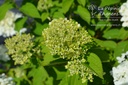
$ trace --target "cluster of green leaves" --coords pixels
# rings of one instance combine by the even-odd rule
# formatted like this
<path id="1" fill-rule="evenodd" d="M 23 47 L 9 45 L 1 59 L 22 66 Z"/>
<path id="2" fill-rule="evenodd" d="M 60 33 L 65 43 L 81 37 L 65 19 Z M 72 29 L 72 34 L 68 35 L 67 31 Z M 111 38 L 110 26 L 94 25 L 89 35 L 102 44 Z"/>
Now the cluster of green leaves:
<path id="1" fill-rule="evenodd" d="M 12 61 L 7 62 L 9 63 L 3 64 L 6 68 L 7 69 L 4 69 L 0 70 L 1 73 L 4 72 L 13 77 L 17 85 L 111 85 L 113 84 L 113 80 L 111 74 L 110 76 L 110 72 L 113 66 L 116 65 L 116 57 L 120 55 L 121 55 L 122 52 L 126 52 L 128 49 L 128 32 L 127 28 L 123 28 L 121 25 L 120 19 L 120 15 L 116 16 L 108 15 L 104 15 L 108 13 L 110 14 L 114 12 L 112 10 L 102 9 L 104 8 L 109 6 L 110 8 L 115 7 L 119 8 L 121 4 L 126 1 L 116 0 L 63 0 L 23 0 L 21 6 L 18 6 L 14 1 L 16 0 L 6 0 L 0 7 L 1 12 L 0 13 L 0 20 L 2 20 L 8 10 L 14 8 L 18 10 L 25 15 L 23 17 L 19 19 L 15 22 L 16 25 L 15 29 L 19 31 L 21 28 L 25 27 L 29 29 L 31 34 L 35 36 L 35 40 L 34 41 L 36 50 L 40 50 L 40 52 L 34 53 L 31 59 L 31 63 L 27 63 L 22 65 L 18 65 L 14 66 Z M 49 50 L 46 46 L 42 44 L 43 41 L 42 36 L 42 32 L 47 26 L 48 28 L 48 23 L 55 18 L 64 18 L 73 19 L 79 23 L 84 27 L 86 27 L 86 29 L 93 38 L 94 42 L 96 42 L 96 46 L 92 47 L 88 52 L 89 52 L 88 58 L 87 56 L 88 66 L 99 76 L 94 76 L 94 80 L 95 81 L 91 82 L 82 83 L 80 78 L 79 75 L 76 75 L 69 77 L 69 71 L 68 71 L 63 67 L 66 65 L 67 61 L 60 58 L 56 55 L 55 56 L 51 55 Z M 118 17 L 115 19 L 119 19 L 116 22 L 111 20 L 109 20 L 113 17 Z M 96 6 L 93 10 L 89 7 L 93 7 L 94 4 Z M 105 13 L 103 16 L 99 13 L 101 12 Z M 92 11 L 94 14 L 94 18 L 92 18 Z M 118 13 L 118 10 L 114 10 L 114 11 Z M 103 17 L 106 20 L 102 20 Z M 116 24 L 116 26 L 114 25 L 112 24 Z M 95 26 L 90 26 L 93 25 Z"/>

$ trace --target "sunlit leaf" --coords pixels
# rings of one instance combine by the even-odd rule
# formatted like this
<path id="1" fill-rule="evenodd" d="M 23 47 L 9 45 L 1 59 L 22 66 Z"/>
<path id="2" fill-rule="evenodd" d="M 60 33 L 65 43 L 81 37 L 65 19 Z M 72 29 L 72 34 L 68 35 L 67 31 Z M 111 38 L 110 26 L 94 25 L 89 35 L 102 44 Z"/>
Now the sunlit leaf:
<path id="1" fill-rule="evenodd" d="M 42 24 L 38 22 L 36 22 L 36 28 L 34 29 L 34 33 L 37 35 L 42 35 L 42 33 L 43 29 L 47 27 L 49 25 L 47 24 Z"/>
<path id="2" fill-rule="evenodd" d="M 85 6 L 86 2 L 86 0 L 77 0 L 79 4 L 82 4 L 80 5 Z"/>
<path id="3" fill-rule="evenodd" d="M 115 4 L 120 2 L 120 0 L 101 0 L 101 4 L 100 5 L 101 7 L 109 5 Z"/>
<path id="4" fill-rule="evenodd" d="M 6 13 L 8 10 L 13 8 L 12 4 L 8 3 L 4 3 L 4 4 L 0 6 L 0 20 L 2 20 L 6 14 Z"/>
<path id="5" fill-rule="evenodd" d="M 98 48 L 95 48 L 90 51 L 94 53 L 101 59 L 102 62 L 108 62 L 109 60 L 109 54 L 105 51 Z"/>
<path id="6" fill-rule="evenodd" d="M 59 85 L 87 85 L 87 82 L 83 83 L 82 82 L 80 77 L 78 76 L 80 75 L 77 75 L 69 76 L 69 71 L 67 71 L 63 79 L 61 80 Z"/>
<path id="7" fill-rule="evenodd" d="M 28 15 L 34 18 L 40 18 L 40 15 L 37 9 L 33 4 L 28 2 L 29 3 L 27 3 L 20 8 L 21 11 L 27 15 Z"/>
<path id="8" fill-rule="evenodd" d="M 104 33 L 103 37 L 107 39 L 117 39 L 119 36 L 119 29 L 112 29 Z"/>
<path id="9" fill-rule="evenodd" d="M 123 42 L 119 42 L 114 50 L 114 57 L 120 56 L 120 55 L 126 51 L 125 48 L 126 47 L 127 49 L 128 41 L 121 41 Z"/>
<path id="10" fill-rule="evenodd" d="M 16 25 L 15 29 L 18 31 L 22 28 L 23 28 L 24 25 L 27 19 L 27 17 L 25 17 L 21 19 L 15 23 L 15 27 Z"/>
<path id="11" fill-rule="evenodd" d="M 79 16 L 89 24 L 90 22 L 91 17 L 89 11 L 85 8 L 79 5 L 76 12 Z"/>
<path id="12" fill-rule="evenodd" d="M 70 8 L 73 3 L 74 0 L 63 0 L 62 5 L 63 14 L 64 13 L 66 13 Z"/>
<path id="13" fill-rule="evenodd" d="M 103 41 L 104 40 L 95 39 L 95 40 L 99 46 L 103 47 L 110 50 L 111 49 L 115 49 L 117 45 L 114 41 L 109 40 Z"/>
<path id="14" fill-rule="evenodd" d="M 103 79 L 103 71 L 102 64 L 100 59 L 96 54 L 92 53 L 90 53 L 90 54 L 87 59 L 87 60 L 89 63 L 89 65 L 94 72 L 101 78 Z"/>
<path id="15" fill-rule="evenodd" d="M 41 18 L 42 22 L 46 20 L 48 18 L 49 14 L 47 12 L 43 12 L 45 13 L 42 13 Z"/>
<path id="16" fill-rule="evenodd" d="M 65 77 L 66 72 L 64 71 L 62 71 L 62 72 L 58 70 L 55 68 L 53 68 L 55 71 L 57 75 L 57 80 L 59 80 Z"/>

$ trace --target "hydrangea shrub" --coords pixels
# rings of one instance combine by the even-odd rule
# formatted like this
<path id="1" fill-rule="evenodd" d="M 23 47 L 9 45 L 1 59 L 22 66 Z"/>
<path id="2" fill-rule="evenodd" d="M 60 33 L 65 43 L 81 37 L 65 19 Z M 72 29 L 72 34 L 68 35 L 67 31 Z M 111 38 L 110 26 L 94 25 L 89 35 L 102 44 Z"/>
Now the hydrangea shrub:
<path id="1" fill-rule="evenodd" d="M 128 23 L 127 8 L 128 1 L 126 0 L 72 0 L 11 0 L 4 1 L 0 1 L 0 48 L 0 84 L 7 85 L 124 85 L 128 85 L 127 72 L 128 36 L 128 29 L 127 31 Z"/>

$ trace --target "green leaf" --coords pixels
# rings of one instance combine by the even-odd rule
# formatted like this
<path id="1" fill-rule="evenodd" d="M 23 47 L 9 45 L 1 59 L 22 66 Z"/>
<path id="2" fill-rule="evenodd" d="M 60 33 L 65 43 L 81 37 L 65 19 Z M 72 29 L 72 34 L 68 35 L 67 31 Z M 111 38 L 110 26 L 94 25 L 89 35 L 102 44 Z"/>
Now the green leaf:
<path id="1" fill-rule="evenodd" d="M 124 49 L 124 52 L 128 51 L 128 45 L 127 43 Z"/>
<path id="2" fill-rule="evenodd" d="M 8 10 L 13 8 L 12 4 L 8 3 L 4 3 L 4 4 L 0 6 L 0 20 L 1 20 L 5 17 L 6 13 Z"/>
<path id="3" fill-rule="evenodd" d="M 42 76 L 45 78 L 42 80 L 46 80 L 44 79 L 48 77 L 48 74 L 44 68 L 44 67 L 41 66 L 37 68 L 33 68 L 28 74 L 28 77 L 38 77 L 39 73 L 40 75 L 43 74 Z"/>
<path id="4" fill-rule="evenodd" d="M 67 71 L 63 79 L 61 80 L 59 85 L 87 85 L 87 81 L 86 83 L 82 83 L 81 78 L 80 79 L 79 75 L 68 76 L 70 75 L 69 72 L 70 71 Z"/>
<path id="5" fill-rule="evenodd" d="M 100 6 L 103 7 L 103 6 L 115 4 L 120 2 L 120 0 L 109 0 L 105 1 L 107 0 L 102 0 Z"/>
<path id="6" fill-rule="evenodd" d="M 25 21 L 26 23 L 27 17 L 25 17 L 21 19 L 16 22 L 15 23 L 15 28 L 18 32 L 21 28 L 23 28 Z"/>
<path id="7" fill-rule="evenodd" d="M 117 39 L 119 36 L 119 29 L 112 29 L 104 33 L 103 37 L 107 39 Z"/>
<path id="8" fill-rule="evenodd" d="M 41 14 L 41 18 L 42 22 L 46 20 L 48 18 L 49 14 L 46 12 L 45 12 Z"/>
<path id="9" fill-rule="evenodd" d="M 86 2 L 86 0 L 77 0 L 77 2 L 83 6 L 85 6 Z"/>
<path id="10" fill-rule="evenodd" d="M 126 51 L 128 43 L 128 41 L 121 41 L 123 42 L 119 42 L 114 50 L 114 57 L 120 56 L 122 53 Z"/>
<path id="11" fill-rule="evenodd" d="M 53 14 L 53 18 L 61 18 L 59 17 L 64 18 L 65 17 L 63 13 L 61 12 L 56 12 Z"/>
<path id="12" fill-rule="evenodd" d="M 69 10 L 74 1 L 75 0 L 63 0 L 62 5 L 62 9 L 63 13 L 67 13 Z"/>
<path id="13" fill-rule="evenodd" d="M 98 76 L 99 77 L 103 79 L 103 71 L 102 64 L 100 59 L 96 54 L 92 53 L 90 53 L 90 54 L 87 58 L 88 63 L 89 61 L 89 66 Z"/>
<path id="14" fill-rule="evenodd" d="M 128 31 L 123 28 L 119 29 L 113 29 L 109 30 L 104 33 L 103 37 L 107 39 L 124 39 L 128 38 Z"/>
<path id="15" fill-rule="evenodd" d="M 89 24 L 90 22 L 91 17 L 89 11 L 85 8 L 79 5 L 76 12 L 78 15 L 81 15 L 79 16 Z"/>
<path id="16" fill-rule="evenodd" d="M 107 23 L 108 22 L 103 21 L 99 21 L 96 25 L 95 30 L 99 30 L 97 29 L 103 30 L 105 27 Z"/>
<path id="17" fill-rule="evenodd" d="M 74 75 L 70 77 L 70 80 L 68 85 L 87 85 L 87 82 L 83 83 L 82 82 L 81 77 L 80 79 L 79 75 Z"/>
<path id="18" fill-rule="evenodd" d="M 42 24 L 38 22 L 36 22 L 36 27 L 33 32 L 38 35 L 42 35 L 42 33 L 43 29 L 47 27 L 49 25 L 47 24 Z"/>
<path id="19" fill-rule="evenodd" d="M 33 85 L 46 85 L 41 83 L 43 82 L 46 82 L 47 80 L 47 78 L 49 78 L 48 74 L 44 68 L 44 67 L 41 66 L 37 68 L 34 68 L 28 73 L 28 77 L 33 77 Z"/>
<path id="20" fill-rule="evenodd" d="M 21 7 L 20 10 L 21 11 L 27 15 L 34 18 L 40 18 L 40 15 L 36 7 L 31 3 L 27 3 Z"/>
<path id="21" fill-rule="evenodd" d="M 50 51 L 44 44 L 43 47 L 42 52 L 44 52 L 44 60 L 42 62 L 43 67 L 44 66 L 50 64 L 50 62 L 55 61 L 53 60 L 59 59 L 52 56 L 54 55 L 51 55 Z"/>
<path id="22" fill-rule="evenodd" d="M 70 79 L 69 75 L 69 71 L 67 71 L 64 77 L 60 82 L 59 85 L 69 85 L 68 82 L 69 84 L 69 79 Z"/>
<path id="23" fill-rule="evenodd" d="M 116 48 L 117 44 L 113 41 L 103 41 L 102 46 L 107 48 L 112 49 Z"/>
<path id="24" fill-rule="evenodd" d="M 62 7 L 62 2 L 61 4 L 59 0 L 56 0 L 52 2 L 53 5 L 58 7 Z"/>
<path id="25" fill-rule="evenodd" d="M 104 16 L 108 19 L 109 19 L 112 13 L 111 14 L 110 10 L 105 9 L 104 12 Z"/>
<path id="26" fill-rule="evenodd" d="M 55 68 L 53 68 L 55 71 L 57 75 L 57 80 L 59 80 L 63 78 L 64 78 L 64 77 L 66 73 L 67 72 L 63 71 L 62 72 L 58 70 Z"/>
<path id="27" fill-rule="evenodd" d="M 95 31 L 90 29 L 88 29 L 88 33 L 93 36 L 95 35 Z"/>
<path id="28" fill-rule="evenodd" d="M 100 20 L 102 21 L 99 21 L 96 25 L 95 31 L 96 30 L 100 29 L 101 31 L 104 30 L 105 27 L 111 28 L 111 23 L 106 21 Z"/>
<path id="29" fill-rule="evenodd" d="M 118 40 L 119 39 L 127 39 L 128 37 L 128 31 L 123 28 L 121 28 L 118 34 L 119 34 Z"/>
<path id="30" fill-rule="evenodd" d="M 91 48 L 91 52 L 95 53 L 101 60 L 103 62 L 108 62 L 109 60 L 109 56 L 107 52 L 101 49 L 97 48 L 93 48 L 92 50 Z"/>
<path id="31" fill-rule="evenodd" d="M 49 77 L 45 83 L 47 83 L 43 85 L 53 85 L 53 77 Z"/>
<path id="32" fill-rule="evenodd" d="M 53 57 L 50 53 L 46 53 L 44 56 L 44 61 L 42 63 L 43 66 L 50 64 L 50 62 L 51 62 L 57 59 Z"/>
<path id="33" fill-rule="evenodd" d="M 98 39 L 94 39 L 97 43 L 99 45 L 102 47 L 106 47 L 105 48 L 110 50 L 111 48 L 112 50 L 116 48 L 117 44 L 113 41 L 110 40 L 104 41 Z"/>

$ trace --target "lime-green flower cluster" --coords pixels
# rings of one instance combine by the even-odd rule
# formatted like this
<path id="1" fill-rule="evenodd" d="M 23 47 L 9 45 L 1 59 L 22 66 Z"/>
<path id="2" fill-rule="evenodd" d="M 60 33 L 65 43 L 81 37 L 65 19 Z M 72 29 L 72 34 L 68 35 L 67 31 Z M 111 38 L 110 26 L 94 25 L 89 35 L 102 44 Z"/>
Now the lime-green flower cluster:
<path id="1" fill-rule="evenodd" d="M 5 44 L 8 50 L 8 54 L 11 55 L 12 58 L 15 62 L 15 64 L 23 64 L 27 62 L 28 62 L 28 61 L 32 55 L 33 54 L 29 51 L 31 51 L 33 46 L 32 39 L 33 37 L 29 35 L 31 34 L 16 34 L 18 35 L 11 37 L 13 38 L 9 38 L 5 40 Z"/>
<path id="2" fill-rule="evenodd" d="M 94 72 L 84 65 L 86 62 L 86 60 L 84 59 L 75 59 L 77 60 L 68 61 L 68 64 L 64 67 L 70 71 L 70 75 L 73 76 L 75 74 L 79 74 L 82 79 L 82 83 L 84 83 L 88 80 L 90 80 L 91 83 L 93 80 L 93 74 L 96 75 Z"/>
<path id="3" fill-rule="evenodd" d="M 43 35 L 45 42 L 46 46 L 51 50 L 51 54 L 56 55 L 54 54 L 60 55 L 60 57 L 73 60 L 74 59 L 76 59 L 82 55 L 85 54 L 88 49 L 88 48 L 85 47 L 85 44 L 87 44 L 91 42 L 92 42 L 91 36 L 89 36 L 88 32 L 83 28 L 76 22 L 71 19 L 69 20 L 61 18 L 60 19 L 56 19 L 52 20 L 49 24 L 49 27 L 47 28 L 43 31 Z"/>
<path id="4" fill-rule="evenodd" d="M 41 11 L 46 10 L 48 10 L 48 8 L 52 7 L 52 0 L 39 0 L 38 2 L 37 9 Z"/>
<path id="5" fill-rule="evenodd" d="M 42 34 L 44 38 L 44 42 L 49 49 L 51 50 L 51 54 L 54 55 L 58 55 L 62 58 L 64 59 L 68 59 L 69 60 L 67 65 L 64 67 L 70 71 L 70 75 L 79 74 L 81 76 L 83 84 L 86 80 L 88 80 L 92 81 L 93 79 L 92 74 L 93 76 L 94 72 L 90 70 L 87 66 L 84 65 L 86 62 L 85 56 L 84 56 L 89 48 L 88 47 L 89 44 L 92 43 L 92 39 L 91 37 L 86 30 L 82 27 L 76 22 L 71 19 L 69 20 L 61 18 L 60 19 L 56 19 L 52 20 L 49 24 L 49 27 L 43 30 Z"/>

